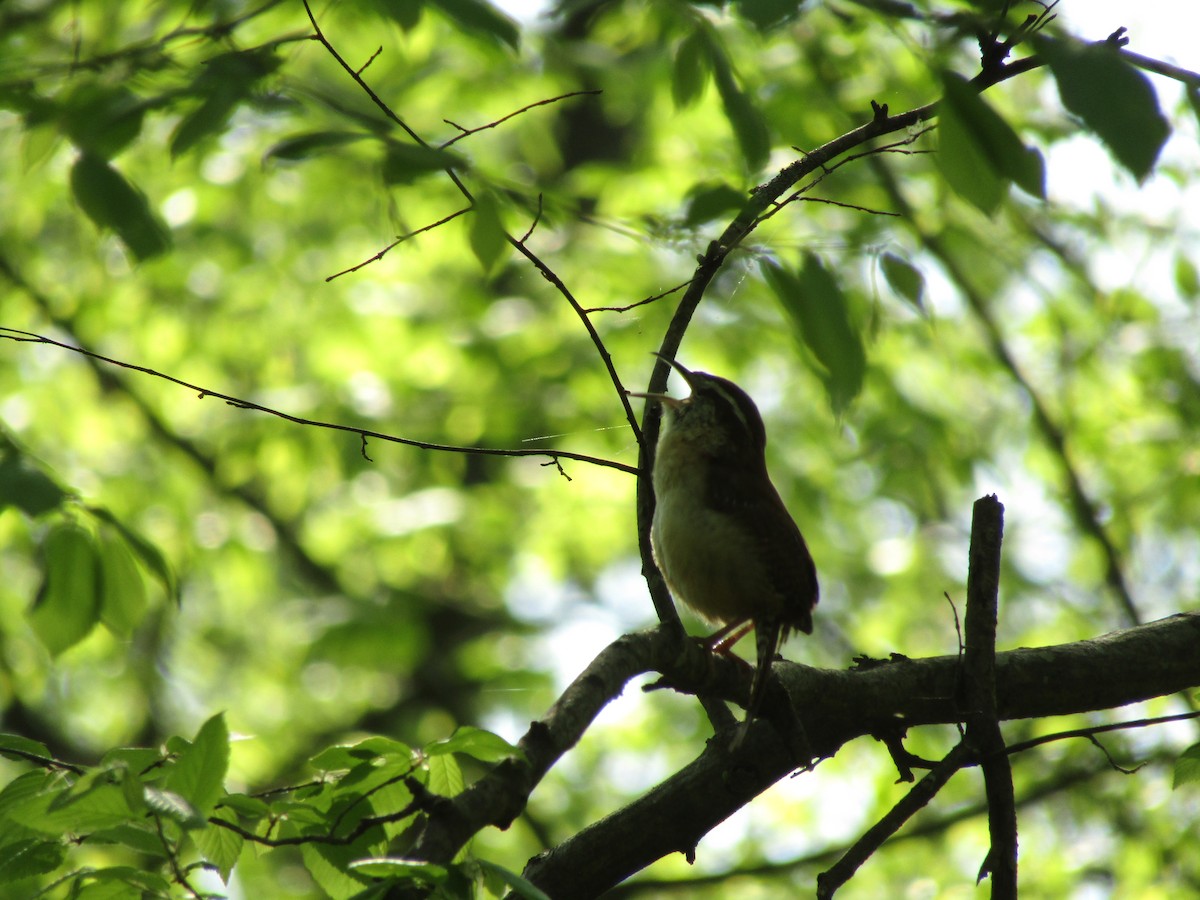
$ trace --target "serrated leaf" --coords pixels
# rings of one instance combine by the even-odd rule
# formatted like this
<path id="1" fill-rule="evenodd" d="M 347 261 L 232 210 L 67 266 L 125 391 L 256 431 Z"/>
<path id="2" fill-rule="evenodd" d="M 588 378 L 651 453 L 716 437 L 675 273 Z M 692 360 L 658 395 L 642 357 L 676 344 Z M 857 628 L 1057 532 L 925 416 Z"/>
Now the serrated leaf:
<path id="1" fill-rule="evenodd" d="M 229 829 L 209 822 L 206 827 L 193 836 L 198 850 L 209 863 L 216 866 L 224 883 L 228 884 L 231 873 L 241 853 L 245 842 L 242 836 Z M 232 824 L 237 824 L 236 815 L 230 810 L 218 809 L 213 813 L 213 817 Z"/>
<path id="2" fill-rule="evenodd" d="M 462 726 L 449 738 L 432 743 L 424 749 L 428 756 L 436 756 L 448 753 L 462 753 L 484 762 L 490 763 L 513 757 L 524 758 L 524 752 L 496 734 L 473 726 Z"/>
<path id="3" fill-rule="evenodd" d="M 174 792 L 160 789 L 147 784 L 144 788 L 144 802 L 151 811 L 167 818 L 187 829 L 203 828 L 207 823 L 206 818 L 187 799 Z"/>
<path id="4" fill-rule="evenodd" d="M 30 838 L 4 844 L 0 849 L 0 884 L 50 873 L 56 870 L 64 863 L 66 856 L 66 849 L 60 841 Z"/>
<path id="5" fill-rule="evenodd" d="M 171 246 L 170 232 L 152 212 L 145 196 L 103 158 L 90 152 L 83 152 L 75 162 L 70 173 L 72 193 L 82 209 L 98 228 L 114 231 L 138 261 L 144 261 L 167 251 Z"/>
<path id="6" fill-rule="evenodd" d="M 888 283 L 896 294 L 908 302 L 919 312 L 925 314 L 924 301 L 925 280 L 923 274 L 909 262 L 891 253 L 884 253 L 880 258 L 881 269 Z"/>
<path id="7" fill-rule="evenodd" d="M 1104 44 L 1083 44 L 1071 41 L 1042 39 L 1037 42 L 1039 53 L 1047 62 L 1055 78 L 1063 104 L 1100 138 L 1120 164 L 1141 181 L 1150 173 L 1171 131 L 1170 124 L 1160 111 L 1157 95 L 1149 79 L 1124 60 L 1115 49 Z"/>
<path id="8" fill-rule="evenodd" d="M 297 161 L 311 158 L 336 148 L 367 139 L 374 139 L 374 135 L 361 132 L 333 131 L 321 131 L 297 134 L 280 141 L 267 150 L 263 158 L 264 162 L 273 159 L 288 161 Z"/>
<path id="9" fill-rule="evenodd" d="M 349 866 L 355 873 L 377 878 L 402 878 L 434 885 L 444 882 L 448 876 L 448 870 L 443 866 L 425 861 L 386 857 L 374 857 L 355 861 Z"/>
<path id="10" fill-rule="evenodd" d="M 806 254 L 801 272 L 793 273 L 770 261 L 764 262 L 762 267 L 767 283 L 783 307 L 792 323 L 796 339 L 810 351 L 816 362 L 815 371 L 825 384 L 832 409 L 839 414 L 845 410 L 861 390 L 865 374 L 866 360 L 861 336 L 851 319 L 848 301 L 837 282 L 814 254 Z"/>
<path id="11" fill-rule="evenodd" d="M 113 782 L 107 772 L 96 770 L 66 791 L 55 793 L 43 813 L 27 822 L 29 826 L 49 834 L 61 834 L 65 832 L 82 835 L 136 821 L 142 814 L 131 809 L 121 785 Z"/>
<path id="12" fill-rule="evenodd" d="M 51 759 L 52 755 L 48 748 L 42 743 L 20 735 L 5 733 L 0 733 L 0 755 L 9 755 L 15 759 L 22 759 L 27 758 L 14 754 L 25 754 L 43 759 Z"/>
<path id="13" fill-rule="evenodd" d="M 171 895 L 171 885 L 161 876 L 154 872 L 128 866 L 108 866 L 108 867 L 89 870 L 86 876 L 93 881 L 77 892 L 71 894 L 72 900 L 128 900 L 133 897 L 166 897 Z"/>
<path id="14" fill-rule="evenodd" d="M 171 766 L 164 782 L 164 789 L 178 793 L 197 809 L 201 820 L 207 817 L 224 792 L 224 782 L 229 760 L 229 736 L 223 713 L 218 713 L 203 724 L 190 746 L 180 752 L 178 757 Z"/>
<path id="15" fill-rule="evenodd" d="M 428 780 L 427 786 L 433 793 L 446 797 L 455 797 L 466 787 L 460 766 L 451 754 L 430 756 L 427 761 Z"/>
<path id="16" fill-rule="evenodd" d="M 672 94 L 675 106 L 681 108 L 691 104 L 701 93 L 707 82 L 711 69 L 707 39 L 700 27 L 681 40 L 676 50 L 672 70 Z"/>
<path id="17" fill-rule="evenodd" d="M 401 742 L 381 736 L 373 736 L 353 744 L 328 747 L 309 760 L 309 764 L 318 771 L 335 771 L 353 768 L 364 762 L 380 758 L 407 760 L 412 758 L 412 748 Z"/>
<path id="18" fill-rule="evenodd" d="M 520 34 L 517 23 L 491 4 L 482 0 L 424 0 L 425 4 L 439 9 L 466 31 L 484 35 L 508 45 L 514 50 L 519 48 Z"/>
<path id="19" fill-rule="evenodd" d="M 1176 761 L 1174 767 L 1173 788 L 1178 788 L 1185 785 L 1200 783 L 1200 742 L 1185 749 Z"/>
<path id="20" fill-rule="evenodd" d="M 261 818 L 267 816 L 271 810 L 270 805 L 262 799 L 238 793 L 227 793 L 219 802 L 218 809 L 226 807 L 240 815 L 247 818 Z"/>
<path id="21" fill-rule="evenodd" d="M 165 858 L 165 850 L 156 828 L 143 816 L 141 821 L 121 824 L 114 827 L 95 831 L 90 836 L 91 841 L 117 844 L 129 848 L 152 859 L 157 858 Z M 145 805 L 142 801 L 142 808 L 145 809 Z"/>
<path id="22" fill-rule="evenodd" d="M 477 195 L 470 219 L 468 237 L 470 246 L 474 254 L 486 272 L 491 272 L 504 255 L 508 247 L 507 236 L 500 213 L 499 205 L 494 195 L 485 192 Z"/>
<path id="23" fill-rule="evenodd" d="M 19 451 L 13 450 L 0 459 L 0 511 L 9 506 L 14 506 L 27 516 L 34 518 L 61 506 L 69 495 L 49 476 Z"/>
<path id="24" fill-rule="evenodd" d="M 59 794 L 67 790 L 67 785 L 60 774 L 32 771 L 18 776 L 7 783 L 0 791 L 0 819 L 6 819 L 18 825 L 29 827 Z"/>
<path id="25" fill-rule="evenodd" d="M 358 860 L 382 855 L 386 849 L 386 841 L 380 828 L 373 828 L 349 845 L 305 844 L 301 846 L 301 855 L 306 867 L 316 883 L 334 900 L 346 900 L 358 893 L 369 883 L 366 876 L 350 870 L 351 865 Z"/>
<path id="26" fill-rule="evenodd" d="M 161 762 L 163 757 L 160 751 L 156 749 L 139 747 L 118 747 L 107 751 L 101 758 L 100 766 L 109 769 L 124 769 L 139 777 L 150 768 Z"/>
<path id="27" fill-rule="evenodd" d="M 496 877 L 513 890 L 516 895 L 531 900 L 552 900 L 548 895 L 522 876 L 486 859 L 476 859 L 472 861 L 482 870 Z"/>
<path id="28" fill-rule="evenodd" d="M 87 636 L 98 621 L 98 561 L 92 533 L 71 521 L 55 524 L 47 534 L 42 547 L 44 579 L 34 604 L 28 613 L 30 623 L 38 637 L 55 657 Z"/>

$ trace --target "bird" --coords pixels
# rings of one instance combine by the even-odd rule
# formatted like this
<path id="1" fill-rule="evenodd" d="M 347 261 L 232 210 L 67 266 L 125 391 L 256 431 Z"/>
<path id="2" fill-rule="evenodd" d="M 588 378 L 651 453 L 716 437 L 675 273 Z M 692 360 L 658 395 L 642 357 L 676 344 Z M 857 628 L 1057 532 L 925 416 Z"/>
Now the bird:
<path id="1" fill-rule="evenodd" d="M 765 456 L 766 432 L 762 417 L 750 396 L 730 380 L 701 371 L 692 371 L 666 355 L 656 354 L 681 375 L 692 392 L 684 400 L 661 393 L 629 393 L 663 405 L 665 414 L 651 473 L 656 503 L 651 529 L 653 557 L 672 595 L 719 629 L 702 643 L 713 651 L 725 653 L 753 627 L 756 634 L 756 665 L 744 721 L 733 743 L 739 747 L 761 704 L 771 666 L 782 642 L 794 631 L 812 633 L 812 613 L 820 598 L 816 567 L 803 536 L 769 477 Z"/>

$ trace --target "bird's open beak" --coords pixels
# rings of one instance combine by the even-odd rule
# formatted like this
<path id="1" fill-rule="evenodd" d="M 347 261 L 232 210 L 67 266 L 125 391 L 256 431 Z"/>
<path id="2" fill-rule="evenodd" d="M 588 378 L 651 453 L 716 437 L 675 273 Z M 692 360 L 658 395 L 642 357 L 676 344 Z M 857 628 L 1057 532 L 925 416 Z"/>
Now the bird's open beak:
<path id="1" fill-rule="evenodd" d="M 629 397 L 639 397 L 658 402 L 672 408 L 681 406 L 685 401 L 666 394 L 625 391 Z M 692 372 L 682 365 L 661 353 L 655 352 L 653 354 L 680 373 L 689 386 L 694 389 Z"/>

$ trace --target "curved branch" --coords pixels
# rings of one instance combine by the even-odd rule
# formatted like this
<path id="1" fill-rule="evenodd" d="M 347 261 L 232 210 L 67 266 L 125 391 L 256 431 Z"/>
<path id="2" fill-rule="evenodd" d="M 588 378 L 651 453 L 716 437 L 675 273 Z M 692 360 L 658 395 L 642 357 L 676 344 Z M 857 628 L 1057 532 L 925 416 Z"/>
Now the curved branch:
<path id="1" fill-rule="evenodd" d="M 539 449 L 484 448 L 441 444 L 405 438 L 356 426 L 305 418 L 194 384 L 148 367 L 119 360 L 39 334 L 0 325 L 0 338 L 17 342 L 45 344 L 67 350 L 98 361 L 156 377 L 197 392 L 199 398 L 215 397 L 237 408 L 261 412 L 300 425 L 346 432 L 358 435 L 363 439 L 365 456 L 365 441 L 369 438 L 421 449 L 464 454 L 512 457 L 544 457 L 555 463 L 563 458 L 616 469 L 634 475 L 638 474 L 638 469 L 627 464 L 575 452 Z"/>
<path id="2" fill-rule="evenodd" d="M 741 754 L 730 754 L 727 740 L 712 740 L 696 760 L 641 798 L 531 861 L 524 872 L 538 887 L 557 898 L 591 898 L 671 852 L 691 852 L 706 833 L 768 787 L 795 771 L 798 762 L 770 721 L 761 719 L 750 729 Z M 1028 648 L 997 653 L 995 668 L 997 712 L 1001 719 L 1031 718 L 1112 708 L 1200 685 L 1200 612 L 1190 612 L 1089 640 L 1041 648 Z M 778 661 L 775 668 L 804 718 L 810 741 L 823 758 L 834 755 L 843 744 L 886 727 L 960 722 L 962 714 L 956 699 L 961 662 L 955 655 L 917 660 L 902 659 L 865 669 L 832 672 Z M 745 697 L 746 677 L 741 677 L 731 697 Z M 684 677 L 671 672 L 674 684 L 685 685 Z M 719 690 L 722 683 L 704 685 L 705 690 Z"/>

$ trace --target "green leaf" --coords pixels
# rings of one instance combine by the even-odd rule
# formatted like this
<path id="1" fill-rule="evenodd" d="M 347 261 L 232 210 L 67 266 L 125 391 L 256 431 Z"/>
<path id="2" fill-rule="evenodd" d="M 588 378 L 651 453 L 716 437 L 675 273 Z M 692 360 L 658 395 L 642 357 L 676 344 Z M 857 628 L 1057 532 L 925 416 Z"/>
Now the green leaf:
<path id="1" fill-rule="evenodd" d="M 891 253 L 884 253 L 880 258 L 881 269 L 887 282 L 896 294 L 905 300 L 919 312 L 925 314 L 924 300 L 925 280 L 923 274 L 909 262 Z"/>
<path id="2" fill-rule="evenodd" d="M 450 738 L 434 742 L 424 749 L 428 756 L 436 756 L 449 753 L 462 753 L 484 762 L 492 763 L 515 756 L 524 759 L 525 755 L 522 750 L 496 734 L 473 726 L 461 726 Z"/>
<path id="3" fill-rule="evenodd" d="M 15 754 L 25 754 L 43 759 L 49 759 L 53 758 L 48 748 L 41 742 L 16 734 L 0 733 L 0 755 L 8 755 L 15 759 L 23 759 L 27 758 Z"/>
<path id="4" fill-rule="evenodd" d="M 116 529 L 140 562 L 154 575 L 175 603 L 179 602 L 178 587 L 173 570 L 159 549 L 138 533 L 126 525 L 108 510 L 102 507 L 88 506 L 88 512 Z"/>
<path id="5" fill-rule="evenodd" d="M 1044 198 L 1044 162 L 1038 150 L 1024 146 L 1016 133 L 983 99 L 965 79 L 955 73 L 943 73 L 943 99 L 939 107 L 939 151 L 936 158 L 939 167 L 952 189 L 985 213 L 993 213 L 1007 191 L 1009 182 L 1014 182 L 1032 196 Z"/>
<path id="6" fill-rule="evenodd" d="M 701 94 L 710 74 L 711 62 L 708 47 L 708 39 L 699 25 L 696 30 L 683 38 L 676 50 L 672 72 L 672 95 L 676 107 L 681 108 L 690 104 Z"/>
<path id="7" fill-rule="evenodd" d="M 60 773 L 49 773 L 38 770 L 24 773 L 9 781 L 0 792 L 0 819 L 7 819 L 13 823 L 31 828 L 35 826 L 37 817 L 32 811 L 39 810 L 43 812 L 56 795 L 65 791 L 68 786 Z"/>
<path id="8" fill-rule="evenodd" d="M 427 787 L 434 793 L 446 797 L 453 797 L 461 793 L 465 785 L 462 771 L 452 754 L 447 754 L 428 757 L 427 764 L 429 775 Z"/>
<path id="9" fill-rule="evenodd" d="M 425 861 L 386 857 L 376 857 L 354 861 L 349 867 L 358 874 L 379 878 L 392 877 L 434 885 L 444 882 L 448 876 L 448 870 L 443 866 Z"/>
<path id="10" fill-rule="evenodd" d="M 147 604 L 145 583 L 134 557 L 125 542 L 107 529 L 102 529 L 98 537 L 98 547 L 100 571 L 100 616 L 105 625 L 115 634 L 127 638 L 141 621 Z"/>
<path id="11" fill-rule="evenodd" d="M 832 408 L 837 414 L 843 412 L 861 390 L 865 373 L 866 361 L 861 335 L 852 322 L 848 301 L 837 282 L 821 263 L 818 257 L 811 253 L 806 255 L 800 273 L 791 273 L 774 262 L 766 261 L 762 267 L 767 283 L 778 299 L 792 322 L 797 340 L 815 356 L 814 370 L 825 384 Z"/>
<path id="12" fill-rule="evenodd" d="M 752 171 L 758 171 L 766 163 L 770 148 L 768 128 L 762 114 L 738 84 L 730 62 L 722 47 L 713 40 L 709 42 L 712 68 L 717 88 L 722 101 L 726 116 L 730 123 L 748 168 Z"/>
<path id="13" fill-rule="evenodd" d="M 745 206 L 749 198 L 745 193 L 725 183 L 704 183 L 693 187 L 689 194 L 688 206 L 684 221 L 687 226 L 694 227 L 717 218 L 739 211 Z"/>
<path id="14" fill-rule="evenodd" d="M 147 105 L 124 86 L 113 87 L 95 82 L 84 82 L 71 91 L 59 108 L 61 126 L 75 145 L 84 151 L 106 160 L 110 159 L 137 137 L 140 132 Z"/>
<path id="15" fill-rule="evenodd" d="M 396 22 L 405 32 L 411 31 L 419 23 L 423 5 L 423 0 L 405 0 L 401 3 L 394 0 L 369 0 L 377 13 Z"/>
<path id="16" fill-rule="evenodd" d="M 499 203 L 491 192 L 482 192 L 476 195 L 470 222 L 468 236 L 470 246 L 474 254 L 486 272 L 491 272 L 506 253 L 509 246 L 505 229 L 500 213 Z"/>
<path id="17" fill-rule="evenodd" d="M 1200 271 L 1188 257 L 1181 253 L 1176 256 L 1174 271 L 1174 278 L 1176 287 L 1181 296 L 1186 300 L 1193 301 L 1200 297 Z"/>
<path id="18" fill-rule="evenodd" d="M 373 828 L 349 845 L 305 844 L 301 846 L 301 855 L 306 867 L 316 883 L 334 900 L 346 900 L 358 893 L 369 884 L 365 875 L 356 872 L 351 869 L 352 864 L 361 859 L 379 856 L 386 852 L 386 841 L 380 828 Z"/>
<path id="19" fill-rule="evenodd" d="M 101 759 L 100 766 L 111 769 L 124 769 L 138 777 L 147 770 L 158 765 L 163 760 L 163 756 L 159 749 L 136 747 L 118 747 L 107 751 Z"/>
<path id="20" fill-rule="evenodd" d="M 461 169 L 466 167 L 463 158 L 451 152 L 437 148 L 389 141 L 386 147 L 383 165 L 383 181 L 390 185 L 411 183 L 428 174 L 454 168 Z"/>
<path id="21" fill-rule="evenodd" d="M 203 98 L 202 102 L 180 121 L 172 135 L 170 149 L 172 158 L 178 157 L 205 139 L 223 132 L 234 110 L 250 96 L 258 80 L 277 69 L 280 61 L 272 49 L 267 47 L 222 54 L 208 61 L 190 87 L 189 92 Z"/>
<path id="22" fill-rule="evenodd" d="M 327 748 L 309 760 L 309 764 L 316 770 L 326 772 L 352 769 L 365 762 L 370 762 L 381 759 L 411 761 L 413 753 L 412 748 L 401 742 L 381 736 L 374 736 L 350 745 L 339 745 Z"/>
<path id="23" fill-rule="evenodd" d="M 1160 111 L 1156 92 L 1148 78 L 1125 61 L 1113 48 L 1103 44 L 1083 44 L 1071 41 L 1042 39 L 1037 42 L 1039 54 L 1046 60 L 1055 78 L 1063 104 L 1105 143 L 1118 162 L 1141 181 L 1150 173 L 1171 131 L 1170 124 Z"/>
<path id="24" fill-rule="evenodd" d="M 1193 84 L 1186 85 L 1186 93 L 1187 99 L 1198 122 L 1200 122 L 1200 86 Z"/>
<path id="25" fill-rule="evenodd" d="M 1200 743 L 1196 743 L 1184 750 L 1175 763 L 1174 769 L 1173 788 L 1178 788 L 1184 785 L 1200 783 Z"/>
<path id="26" fill-rule="evenodd" d="M 208 137 L 219 134 L 225 130 L 232 113 L 242 98 L 240 94 L 232 92 L 216 92 L 207 97 L 194 109 L 181 119 L 171 136 L 170 151 L 172 158 L 177 158 Z"/>
<path id="27" fill-rule="evenodd" d="M 207 824 L 207 820 L 196 808 L 183 797 L 171 791 L 162 790 L 151 785 L 145 785 L 143 797 L 145 804 L 151 811 L 175 822 L 185 829 L 204 828 Z"/>
<path id="28" fill-rule="evenodd" d="M 178 757 L 170 768 L 164 783 L 164 789 L 177 793 L 187 800 L 198 812 L 201 821 L 208 816 L 224 792 L 224 782 L 229 760 L 229 736 L 223 713 L 217 713 L 202 725 L 194 741 Z"/>
<path id="29" fill-rule="evenodd" d="M 70 895 L 73 900 L 128 900 L 135 897 L 171 897 L 171 885 L 161 876 L 154 872 L 128 866 L 110 866 L 105 868 L 88 870 L 85 877 L 92 880 L 87 885 Z"/>
<path id="30" fill-rule="evenodd" d="M 529 900 L 552 900 L 548 895 L 522 876 L 486 859 L 476 859 L 472 861 L 483 871 L 497 878 L 513 890 L 517 896 L 523 897 Z"/>
<path id="31" fill-rule="evenodd" d="M 24 820 L 27 825 L 49 834 L 61 834 L 65 832 L 82 835 L 127 824 L 136 824 L 144 813 L 144 809 L 135 811 L 127 801 L 124 789 L 111 772 L 94 768 L 66 791 L 53 791 L 39 798 L 36 804 L 25 812 L 32 813 Z"/>
<path id="32" fill-rule="evenodd" d="M 69 495 L 55 481 L 20 452 L 13 449 L 0 460 L 0 510 L 13 505 L 29 517 L 34 518 L 61 506 Z"/>
<path id="33" fill-rule="evenodd" d="M 193 836 L 198 850 L 209 863 L 217 867 L 223 882 L 228 884 L 233 868 L 237 862 L 245 843 L 244 838 L 232 830 L 209 822 L 205 828 Z M 232 824 L 237 824 L 237 816 L 232 810 L 218 809 L 213 813 L 213 817 Z"/>
<path id="34" fill-rule="evenodd" d="M 60 841 L 27 838 L 0 846 L 0 884 L 50 873 L 56 870 L 65 862 L 66 849 Z"/>
<path id="35" fill-rule="evenodd" d="M 221 808 L 227 808 L 244 817 L 253 819 L 265 817 L 270 813 L 271 807 L 262 799 L 238 793 L 227 793 L 219 802 L 218 812 Z"/>
<path id="36" fill-rule="evenodd" d="M 333 149 L 367 139 L 375 139 L 374 135 L 361 132 L 333 131 L 319 131 L 298 134 L 284 139 L 268 149 L 263 158 L 264 162 L 273 159 L 288 161 L 297 161 L 312 158 Z"/>
<path id="37" fill-rule="evenodd" d="M 87 636 L 99 619 L 98 562 L 93 536 L 88 530 L 72 522 L 62 522 L 51 528 L 42 545 L 44 580 L 33 606 L 28 613 L 31 626 L 52 655 L 57 656 Z"/>
<path id="38" fill-rule="evenodd" d="M 423 0 L 428 5 L 436 8 L 459 25 L 464 31 L 478 33 L 503 43 L 515 50 L 519 48 L 520 34 L 517 23 L 485 0 Z"/>
<path id="39" fill-rule="evenodd" d="M 774 30 L 796 18 L 805 0 L 737 0 L 733 7 L 740 16 L 753 24 L 758 31 L 764 33 Z"/>
<path id="40" fill-rule="evenodd" d="M 170 233 L 152 212 L 144 195 L 100 156 L 84 151 L 71 168 L 70 181 L 73 195 L 87 216 L 100 228 L 113 230 L 137 260 L 143 261 L 165 252 L 171 247 Z"/>

